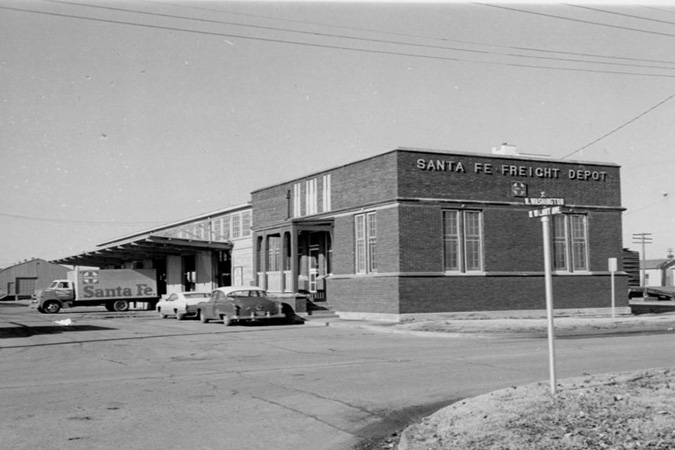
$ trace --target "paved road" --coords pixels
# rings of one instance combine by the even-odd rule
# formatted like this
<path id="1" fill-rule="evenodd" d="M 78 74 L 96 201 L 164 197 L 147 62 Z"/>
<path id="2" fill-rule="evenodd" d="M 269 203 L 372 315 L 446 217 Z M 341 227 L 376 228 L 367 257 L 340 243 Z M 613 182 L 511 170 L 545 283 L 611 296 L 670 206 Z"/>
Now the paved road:
<path id="1" fill-rule="evenodd" d="M 537 381 L 548 382 L 547 340 L 539 338 L 425 337 L 384 333 L 358 327 L 290 325 L 224 327 L 221 323 L 202 324 L 197 321 L 161 320 L 149 311 L 118 318 L 115 313 L 61 313 L 57 315 L 43 315 L 0 301 L 0 441 L 5 449 L 139 449 L 334 450 L 349 449 L 377 429 L 384 420 L 394 421 L 410 409 L 429 412 L 455 400 L 501 388 Z M 675 343 L 669 336 L 627 336 L 557 340 L 558 378 L 604 372 L 674 365 Z M 62 328 L 53 321 L 73 317 L 74 325 Z"/>

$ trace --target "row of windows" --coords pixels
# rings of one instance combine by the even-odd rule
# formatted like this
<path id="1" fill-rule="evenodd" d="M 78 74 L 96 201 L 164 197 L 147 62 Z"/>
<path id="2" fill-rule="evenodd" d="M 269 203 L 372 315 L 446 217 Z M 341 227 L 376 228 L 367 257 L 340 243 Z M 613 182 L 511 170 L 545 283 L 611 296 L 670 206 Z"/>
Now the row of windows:
<path id="1" fill-rule="evenodd" d="M 484 270 L 483 253 L 484 240 L 483 231 L 483 215 L 481 211 L 445 210 L 442 214 L 443 227 L 442 240 L 444 271 L 449 272 L 480 272 Z M 553 266 L 555 270 L 573 272 L 588 271 L 588 244 L 587 217 L 583 215 L 555 215 L 553 222 Z M 360 274 L 377 272 L 377 229 L 376 212 L 355 215 L 355 272 Z"/>
<path id="2" fill-rule="evenodd" d="M 307 180 L 303 183 L 296 183 L 293 185 L 292 198 L 292 217 L 300 217 L 317 214 L 321 212 L 327 212 L 332 210 L 331 189 L 331 174 L 322 175 L 320 186 L 317 178 Z"/>
<path id="3" fill-rule="evenodd" d="M 226 241 L 251 235 L 251 211 L 245 211 L 238 213 L 234 213 L 211 219 L 198 222 L 170 231 L 170 234 L 183 239 L 195 239 L 211 241 Z"/>

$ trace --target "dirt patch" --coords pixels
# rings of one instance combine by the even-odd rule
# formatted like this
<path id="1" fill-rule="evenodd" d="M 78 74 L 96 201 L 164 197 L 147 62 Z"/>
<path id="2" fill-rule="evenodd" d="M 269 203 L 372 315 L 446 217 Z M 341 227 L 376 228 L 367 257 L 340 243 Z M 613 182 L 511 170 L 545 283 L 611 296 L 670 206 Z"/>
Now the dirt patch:
<path id="1" fill-rule="evenodd" d="M 392 330 L 404 332 L 461 333 L 495 334 L 508 333 L 536 334 L 547 333 L 548 324 L 545 317 L 537 317 L 539 318 L 465 319 L 418 321 L 398 324 L 391 326 Z M 664 315 L 629 316 L 607 317 L 555 317 L 554 322 L 556 334 L 565 335 L 580 333 L 585 334 L 596 332 L 606 332 L 639 330 L 660 331 L 675 331 L 675 315 L 670 314 Z"/>
<path id="2" fill-rule="evenodd" d="M 589 449 L 650 449 L 663 450 L 675 448 L 675 400 L 675 384 L 672 380 L 674 373 L 671 369 L 655 369 L 634 372 L 580 377 L 566 380 L 558 383 L 556 395 L 551 395 L 549 384 L 541 383 L 505 389 L 455 403 L 409 427 L 403 432 L 398 446 L 399 450 L 479 450 L 489 449 L 512 450 L 538 450 L 543 448 L 556 450 Z"/>

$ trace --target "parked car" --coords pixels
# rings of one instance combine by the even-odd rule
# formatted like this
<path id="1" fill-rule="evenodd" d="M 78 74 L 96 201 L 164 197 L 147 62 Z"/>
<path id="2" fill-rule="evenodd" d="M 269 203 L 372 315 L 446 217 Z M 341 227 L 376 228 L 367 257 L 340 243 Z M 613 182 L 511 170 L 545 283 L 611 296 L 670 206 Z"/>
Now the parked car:
<path id="1" fill-rule="evenodd" d="M 189 316 L 196 316 L 196 309 L 189 310 L 189 307 L 210 298 L 211 293 L 205 292 L 183 292 L 179 293 L 173 293 L 159 301 L 156 306 L 156 310 L 163 319 L 170 315 L 175 315 L 177 320 L 181 320 Z"/>
<path id="2" fill-rule="evenodd" d="M 249 286 L 238 286 L 236 287 L 223 287 L 215 289 L 208 300 L 199 303 L 194 307 L 201 322 L 205 323 L 211 320 L 222 320 L 226 326 L 242 321 L 252 321 L 282 319 L 291 324 L 295 318 L 295 313 L 290 305 L 270 299 L 265 289 Z"/>

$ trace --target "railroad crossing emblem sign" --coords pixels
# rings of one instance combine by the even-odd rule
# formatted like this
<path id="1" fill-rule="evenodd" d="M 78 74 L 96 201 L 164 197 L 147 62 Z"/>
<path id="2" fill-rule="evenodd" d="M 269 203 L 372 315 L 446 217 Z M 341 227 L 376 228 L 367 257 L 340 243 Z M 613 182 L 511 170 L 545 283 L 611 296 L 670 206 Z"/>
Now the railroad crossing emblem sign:
<path id="1" fill-rule="evenodd" d="M 513 182 L 511 188 L 513 196 L 518 197 L 525 197 L 527 194 L 527 186 L 525 183 L 521 182 Z"/>
<path id="2" fill-rule="evenodd" d="M 83 284 L 98 284 L 99 280 L 98 275 L 98 271 L 83 271 L 82 274 Z"/>

